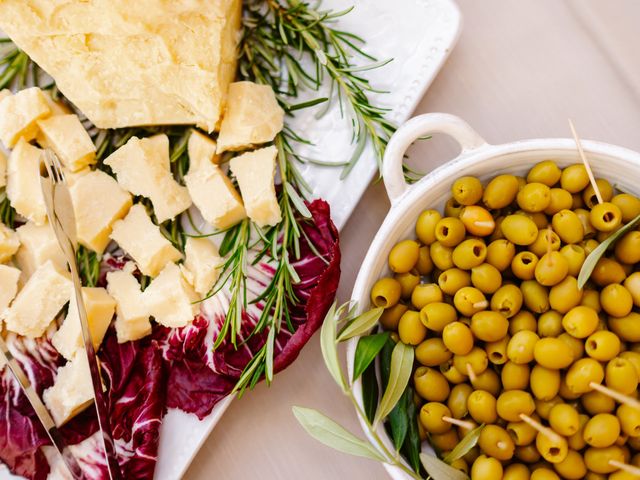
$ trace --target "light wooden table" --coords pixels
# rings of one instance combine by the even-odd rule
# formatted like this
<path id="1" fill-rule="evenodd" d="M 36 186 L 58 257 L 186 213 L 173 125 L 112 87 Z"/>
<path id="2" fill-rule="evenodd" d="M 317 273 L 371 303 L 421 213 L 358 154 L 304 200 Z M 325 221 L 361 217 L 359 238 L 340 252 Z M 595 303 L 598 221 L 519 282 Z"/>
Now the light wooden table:
<path id="1" fill-rule="evenodd" d="M 464 16 L 463 34 L 458 45 L 416 112 L 449 112 L 463 117 L 491 144 L 536 137 L 569 137 L 567 118 L 573 118 L 581 137 L 615 143 L 640 151 L 640 63 L 637 51 L 637 24 L 640 17 L 640 2 L 633 0 L 518 0 L 458 0 Z M 323 446 L 306 435 L 291 414 L 291 405 L 311 406 L 320 410 L 360 434 L 350 403 L 342 397 L 324 368 L 316 335 L 289 369 L 278 375 L 272 387 L 260 386 L 232 405 L 201 450 L 185 478 L 189 480 L 300 479 L 384 479 L 385 473 L 381 466 L 371 461 L 343 455 Z M 343 272 L 339 295 L 340 300 L 347 300 L 367 245 L 385 216 L 389 205 L 383 187 L 379 183 L 369 188 L 342 234 Z M 450 142 L 436 138 L 413 149 L 412 159 L 425 171 L 451 159 L 456 153 Z"/>

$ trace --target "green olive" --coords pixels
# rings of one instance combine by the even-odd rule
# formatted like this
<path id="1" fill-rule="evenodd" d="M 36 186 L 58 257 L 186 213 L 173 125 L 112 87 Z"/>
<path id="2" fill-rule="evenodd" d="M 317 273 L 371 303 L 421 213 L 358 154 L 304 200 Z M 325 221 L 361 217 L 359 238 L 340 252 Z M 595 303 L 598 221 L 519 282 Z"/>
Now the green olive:
<path id="1" fill-rule="evenodd" d="M 469 396 L 473 393 L 473 388 L 467 383 L 456 384 L 451 390 L 449 397 L 447 400 L 447 405 L 451 412 L 451 416 L 455 418 L 460 419 L 466 416 L 468 412 L 467 403 Z"/>
<path id="2" fill-rule="evenodd" d="M 510 340 L 509 334 L 500 340 L 493 342 L 487 342 L 485 345 L 485 350 L 487 353 L 488 358 L 490 362 L 496 365 L 501 365 L 507 362 L 508 359 L 507 354 L 507 347 Z"/>
<path id="3" fill-rule="evenodd" d="M 536 343 L 534 347 L 534 360 L 540 365 L 550 369 L 560 369 L 568 367 L 573 361 L 573 352 L 569 346 L 561 340 L 557 338 L 541 338 Z"/>
<path id="4" fill-rule="evenodd" d="M 627 223 L 634 219 L 636 216 L 640 215 L 640 199 L 632 195 L 626 193 L 622 193 L 614 196 L 610 201 L 619 208 L 622 214 L 622 222 Z"/>
<path id="5" fill-rule="evenodd" d="M 450 430 L 452 425 L 442 419 L 444 416 L 451 417 L 452 414 L 449 408 L 444 404 L 437 402 L 429 402 L 424 404 L 420 410 L 419 417 L 420 422 L 426 430 L 428 432 L 434 434 L 439 434 L 444 433 Z"/>
<path id="6" fill-rule="evenodd" d="M 580 242 L 580 246 L 584 249 L 585 253 L 587 256 L 591 253 L 597 248 L 600 243 L 597 239 L 593 238 L 583 240 L 584 241 Z"/>
<path id="7" fill-rule="evenodd" d="M 535 270 L 535 278 L 542 286 L 554 286 L 561 282 L 568 274 L 569 265 L 565 257 L 556 251 L 551 251 L 551 252 L 544 254 L 536 265 Z"/>
<path id="8" fill-rule="evenodd" d="M 528 183 L 523 189 L 518 192 L 517 199 L 518 206 L 523 210 L 529 212 L 542 212 L 549 206 L 551 199 L 550 190 L 548 186 L 541 183 Z"/>
<path id="9" fill-rule="evenodd" d="M 517 254 L 513 259 L 511 265 L 511 270 L 516 277 L 522 280 L 532 280 L 534 277 L 535 268 L 538 262 L 538 257 L 532 252 L 528 251 L 524 251 Z"/>
<path id="10" fill-rule="evenodd" d="M 491 242 L 487 247 L 487 253 L 486 262 L 490 264 L 501 272 L 507 269 L 510 265 L 512 260 L 515 255 L 515 245 L 506 239 L 501 239 Z"/>
<path id="11" fill-rule="evenodd" d="M 562 321 L 562 316 L 558 311 L 551 310 L 540 315 L 538 321 L 538 330 L 537 332 L 540 337 L 557 337 L 563 332 Z"/>
<path id="12" fill-rule="evenodd" d="M 510 361 L 519 364 L 526 364 L 534 360 L 534 349 L 539 339 L 538 335 L 534 332 L 526 330 L 522 330 L 514 334 L 509 341 L 507 348 L 507 356 Z"/>
<path id="13" fill-rule="evenodd" d="M 474 390 L 468 397 L 467 404 L 467 408 L 470 416 L 477 422 L 490 424 L 495 422 L 497 418 L 496 401 L 495 397 L 488 392 L 483 390 Z"/>
<path id="14" fill-rule="evenodd" d="M 420 311 L 420 319 L 423 325 L 432 331 L 441 332 L 447 324 L 456 321 L 457 315 L 455 308 L 447 303 L 441 302 L 436 302 L 425 305 Z"/>
<path id="15" fill-rule="evenodd" d="M 471 285 L 471 275 L 466 271 L 456 268 L 451 268 L 442 272 L 438 278 L 438 283 L 442 292 L 448 295 L 455 295 L 456 292 L 462 288 Z"/>
<path id="16" fill-rule="evenodd" d="M 616 357 L 607 363 L 605 371 L 605 380 L 607 387 L 611 388 L 621 393 L 629 395 L 636 392 L 639 380 L 635 366 L 628 360 L 621 357 Z"/>
<path id="17" fill-rule="evenodd" d="M 417 220 L 415 229 L 416 235 L 421 242 L 426 245 L 430 245 L 436 241 L 435 234 L 435 229 L 436 225 L 440 220 L 442 218 L 440 213 L 436 210 L 430 209 L 422 212 L 419 216 Z"/>
<path id="18" fill-rule="evenodd" d="M 528 310 L 535 313 L 543 313 L 549 310 L 550 306 L 548 297 L 549 293 L 548 289 L 534 280 L 526 280 L 521 283 L 520 288 L 523 295 L 524 303 Z"/>
<path id="19" fill-rule="evenodd" d="M 567 454 L 564 460 L 554 464 L 554 468 L 564 479 L 571 480 L 579 480 L 584 479 L 587 473 L 587 469 L 583 457 L 579 452 L 570 449 Z"/>
<path id="20" fill-rule="evenodd" d="M 398 332 L 400 339 L 404 344 L 411 345 L 417 345 L 424 341 L 427 335 L 427 328 L 422 324 L 419 311 L 408 310 L 400 317 L 398 328 Z"/>
<path id="21" fill-rule="evenodd" d="M 596 181 L 597 186 L 601 194 L 603 202 L 608 202 L 612 199 L 613 195 L 613 188 L 607 180 L 598 178 Z M 599 201 L 595 193 L 594 187 L 592 185 L 588 185 L 584 190 L 582 194 L 585 205 L 590 209 L 597 205 Z"/>
<path id="22" fill-rule="evenodd" d="M 377 307 L 389 308 L 394 306 L 399 302 L 401 295 L 401 286 L 399 282 L 392 278 L 385 277 L 378 280 L 373 286 L 371 292 L 371 299 L 373 304 Z"/>
<path id="23" fill-rule="evenodd" d="M 451 384 L 455 385 L 463 383 L 467 380 L 466 376 L 461 373 L 457 370 L 453 364 L 453 359 L 439 365 L 439 369 L 442 374 L 447 380 Z"/>
<path id="24" fill-rule="evenodd" d="M 583 414 L 579 414 L 579 427 L 577 432 L 572 435 L 568 437 L 567 441 L 570 449 L 578 451 L 583 449 L 587 445 L 583 438 L 583 433 L 584 427 L 590 418 L 588 415 Z"/>
<path id="25" fill-rule="evenodd" d="M 619 338 L 612 332 L 604 330 L 595 332 L 586 339 L 585 344 L 585 349 L 588 356 L 602 362 L 611 360 L 617 356 L 621 349 L 621 344 Z"/>
<path id="26" fill-rule="evenodd" d="M 445 246 L 438 241 L 434 241 L 430 246 L 430 256 L 433 263 L 437 268 L 443 271 L 453 267 L 454 266 L 452 258 L 453 248 Z"/>
<path id="27" fill-rule="evenodd" d="M 528 246 L 528 249 L 532 252 L 539 258 L 549 251 L 560 251 L 561 241 L 557 233 L 551 229 L 547 228 L 539 231 L 535 242 Z"/>
<path id="28" fill-rule="evenodd" d="M 565 379 L 567 386 L 572 393 L 581 394 L 591 391 L 591 381 L 599 385 L 604 380 L 605 374 L 604 370 L 599 362 L 591 358 L 582 358 L 577 360 L 572 364 L 567 372 Z"/>
<path id="29" fill-rule="evenodd" d="M 608 447 L 614 444 L 620 434 L 620 424 L 616 416 L 608 413 L 601 413 L 593 416 L 587 423 L 584 429 L 583 436 L 587 444 L 593 447 L 603 448 L 604 447 Z"/>
<path id="30" fill-rule="evenodd" d="M 602 310 L 600 302 L 600 294 L 598 291 L 590 289 L 585 289 L 583 292 L 583 296 L 580 305 L 592 309 L 598 313 Z"/>
<path id="31" fill-rule="evenodd" d="M 589 184 L 589 176 L 583 164 L 573 164 L 563 169 L 560 180 L 561 186 L 564 189 L 572 193 L 577 193 L 585 189 Z"/>
<path id="32" fill-rule="evenodd" d="M 480 455 L 474 462 L 471 468 L 471 478 L 475 480 L 496 480 L 503 479 L 503 467 L 500 461 L 490 456 Z"/>
<path id="33" fill-rule="evenodd" d="M 414 289 L 420 282 L 420 275 L 414 270 L 409 272 L 396 274 L 394 277 L 401 285 L 401 298 L 405 300 L 410 298 Z"/>
<path id="34" fill-rule="evenodd" d="M 406 305 L 399 303 L 394 306 L 384 310 L 379 320 L 380 324 L 387 330 L 397 330 L 400 318 L 408 309 Z"/>
<path id="35" fill-rule="evenodd" d="M 571 244 L 572 245 L 565 245 L 559 250 L 561 255 L 563 255 L 567 261 L 569 268 L 569 275 L 576 277 L 578 276 L 586 257 L 584 249 L 580 246 Z"/>
<path id="36" fill-rule="evenodd" d="M 573 353 L 574 359 L 575 360 L 584 356 L 585 348 L 583 343 L 581 339 L 576 338 L 565 332 L 558 336 L 558 338 L 568 345 L 571 349 Z"/>
<path id="37" fill-rule="evenodd" d="M 529 470 L 526 465 L 518 463 L 514 463 L 506 467 L 506 468 L 502 477 L 502 480 L 529 480 Z"/>
<path id="38" fill-rule="evenodd" d="M 549 435 L 543 432 L 539 432 L 536 437 L 536 447 L 545 460 L 553 464 L 562 462 L 568 456 L 568 444 L 566 439 L 560 435 Z"/>
<path id="39" fill-rule="evenodd" d="M 608 326 L 622 341 L 633 342 L 640 342 L 640 314 L 636 312 L 630 312 L 627 316 L 619 318 L 613 317 L 609 317 Z"/>
<path id="40" fill-rule="evenodd" d="M 616 445 L 603 448 L 592 447 L 585 450 L 584 455 L 584 460 L 587 467 L 590 471 L 601 474 L 606 474 L 611 473 L 618 469 L 618 467 L 610 464 L 610 461 L 613 460 L 621 463 L 625 463 L 625 454 L 623 449 Z"/>
<path id="41" fill-rule="evenodd" d="M 551 288 L 549 294 L 549 301 L 551 308 L 563 314 L 567 313 L 571 309 L 579 305 L 582 300 L 583 292 L 578 286 L 577 278 L 569 275 L 562 281 Z"/>
<path id="42" fill-rule="evenodd" d="M 453 198 L 461 205 L 473 205 L 479 202 L 483 195 L 483 187 L 481 182 L 477 178 L 470 176 L 463 176 L 454 181 L 451 189 Z"/>
<path id="43" fill-rule="evenodd" d="M 496 227 L 496 223 L 490 212 L 481 206 L 475 205 L 471 205 L 464 208 L 461 212 L 459 218 L 463 223 L 468 233 L 475 236 L 483 237 L 491 235 L 494 231 Z"/>
<path id="44" fill-rule="evenodd" d="M 510 319 L 509 332 L 511 335 L 515 335 L 517 332 L 525 330 L 531 331 L 535 332 L 537 328 L 537 322 L 535 318 L 532 313 L 526 310 L 522 310 Z"/>
<path id="45" fill-rule="evenodd" d="M 535 410 L 535 404 L 531 395 L 527 392 L 520 390 L 510 390 L 504 392 L 498 397 L 496 406 L 497 412 L 500 417 L 508 422 L 516 422 L 521 420 L 521 413 L 529 417 Z"/>
<path id="46" fill-rule="evenodd" d="M 473 389 L 486 391 L 497 397 L 501 390 L 500 379 L 494 370 L 487 368 L 482 372 L 475 376 L 474 380 L 472 382 Z"/>
<path id="47" fill-rule="evenodd" d="M 415 266 L 418 260 L 420 247 L 418 243 L 412 240 L 405 240 L 396 244 L 391 250 L 389 254 L 389 266 L 392 271 L 396 273 L 406 273 L 412 270 Z"/>
<path id="48" fill-rule="evenodd" d="M 596 230 L 603 232 L 610 232 L 616 229 L 620 226 L 622 219 L 622 213 L 617 206 L 609 202 L 604 202 L 594 206 L 591 210 L 590 215 L 590 222 Z"/>
<path id="49" fill-rule="evenodd" d="M 627 351 L 620 353 L 620 355 L 619 356 L 628 360 L 633 364 L 640 379 L 640 353 L 633 351 Z"/>
<path id="50" fill-rule="evenodd" d="M 485 350 L 475 345 L 472 350 L 467 355 L 454 355 L 453 359 L 454 365 L 457 370 L 465 375 L 467 375 L 469 367 L 477 375 L 479 375 L 487 369 L 488 365 L 488 358 Z"/>
<path id="51" fill-rule="evenodd" d="M 443 301 L 443 294 L 439 286 L 433 283 L 428 284 L 420 284 L 415 287 L 411 295 L 411 301 L 416 309 L 420 309 L 430 303 L 439 302 Z"/>
<path id="52" fill-rule="evenodd" d="M 455 266 L 464 270 L 469 270 L 480 265 L 485 261 L 487 254 L 487 248 L 484 242 L 479 239 L 472 238 L 463 241 L 454 248 L 452 255 L 452 259 Z"/>
<path id="53" fill-rule="evenodd" d="M 599 322 L 598 313 L 591 308 L 579 305 L 579 306 L 574 307 L 565 314 L 562 321 L 562 324 L 566 332 L 577 338 L 585 338 L 594 333 L 598 326 Z"/>
<path id="54" fill-rule="evenodd" d="M 563 399 L 559 395 L 550 400 L 546 401 L 535 399 L 536 408 L 536 412 L 541 418 L 545 419 L 549 419 L 550 412 L 553 407 L 558 404 L 564 403 Z"/>
<path id="55" fill-rule="evenodd" d="M 527 463 L 531 464 L 539 460 L 541 456 L 534 444 L 530 444 L 528 445 L 516 447 L 515 456 L 520 460 Z M 542 471 L 539 469 L 533 473 Z M 543 480 L 541 476 L 538 480 Z"/>
<path id="56" fill-rule="evenodd" d="M 444 209 L 444 213 L 446 217 L 458 218 L 464 206 L 458 203 L 455 198 L 451 197 L 446 201 Z"/>
<path id="57" fill-rule="evenodd" d="M 493 242 L 500 239 L 504 239 L 505 238 L 501 228 L 502 222 L 503 222 L 505 217 L 503 216 L 497 216 L 495 219 L 495 227 L 493 232 L 489 237 L 488 241 Z"/>
<path id="58" fill-rule="evenodd" d="M 506 284 L 499 288 L 494 294 L 491 299 L 491 309 L 503 315 L 508 318 L 511 318 L 519 312 L 523 303 L 523 297 L 522 293 L 518 287 L 510 284 Z"/>
<path id="59" fill-rule="evenodd" d="M 583 235 L 584 239 L 588 239 L 595 235 L 596 231 L 591 223 L 590 218 L 590 211 L 583 208 L 577 208 L 573 210 L 582 224 Z"/>
<path id="60" fill-rule="evenodd" d="M 415 372 L 413 377 L 415 389 L 419 395 L 427 401 L 444 402 L 449 395 L 450 389 L 449 385 L 445 377 L 437 370 L 427 367 L 418 367 Z"/>
<path id="61" fill-rule="evenodd" d="M 628 264 L 634 264 L 640 262 L 640 232 L 636 230 L 632 230 L 624 235 L 615 243 L 615 256 L 620 262 Z"/>
<path id="62" fill-rule="evenodd" d="M 478 441 L 478 445 L 484 453 L 499 460 L 504 461 L 511 459 L 513 457 L 515 446 L 511 437 L 507 431 L 501 427 L 496 425 L 486 425 L 481 431 Z"/>
<path id="63" fill-rule="evenodd" d="M 578 411 L 569 404 L 557 404 L 552 407 L 549 413 L 549 422 L 552 429 L 559 434 L 565 436 L 570 436 L 576 433 L 580 428 Z"/>
<path id="64" fill-rule="evenodd" d="M 457 433 L 456 429 L 452 429 L 442 434 L 432 434 L 429 436 L 431 444 L 437 449 L 441 451 L 449 451 L 453 449 L 459 442 L 459 437 Z"/>
<path id="65" fill-rule="evenodd" d="M 616 404 L 614 399 L 598 391 L 587 392 L 580 397 L 580 401 L 585 411 L 592 415 L 595 415 L 601 413 L 610 413 L 615 410 Z"/>
<path id="66" fill-rule="evenodd" d="M 516 422 L 509 422 L 506 429 L 509 433 L 514 441 L 515 445 L 519 446 L 523 446 L 530 445 L 535 439 L 537 433 L 536 429 L 525 422 L 519 420 Z"/>
<path id="67" fill-rule="evenodd" d="M 462 315 L 469 317 L 478 312 L 486 309 L 489 303 L 482 292 L 474 287 L 463 287 L 455 293 L 453 301 L 456 308 Z"/>
<path id="68" fill-rule="evenodd" d="M 502 283 L 502 277 L 500 271 L 492 265 L 488 263 L 484 263 L 471 269 L 471 284 L 485 294 L 492 294 L 498 290 Z"/>
<path id="69" fill-rule="evenodd" d="M 464 239 L 466 231 L 464 225 L 460 219 L 453 217 L 444 217 L 437 223 L 435 231 L 436 240 L 442 245 L 446 247 L 455 247 Z"/>
<path id="70" fill-rule="evenodd" d="M 429 246 L 420 246 L 419 251 L 418 260 L 416 264 L 415 268 L 420 275 L 429 275 L 433 271 L 434 267 L 433 261 L 431 259 Z"/>
<path id="71" fill-rule="evenodd" d="M 538 228 L 531 219 L 523 215 L 507 215 L 504 219 L 500 226 L 505 238 L 514 244 L 524 246 L 532 244 L 536 239 L 538 235 Z"/>
<path id="72" fill-rule="evenodd" d="M 532 183 L 536 182 L 544 184 L 550 187 L 554 185 L 560 181 L 562 173 L 559 167 L 551 160 L 544 160 L 534 165 L 527 174 L 526 180 L 528 183 Z"/>
<path id="73" fill-rule="evenodd" d="M 518 364 L 508 360 L 503 366 L 501 373 L 501 382 L 504 390 L 519 390 L 526 389 L 529 384 L 530 368 L 528 364 Z"/>
<path id="74" fill-rule="evenodd" d="M 450 466 L 460 471 L 465 474 L 469 474 L 469 468 L 466 462 L 462 457 L 451 462 Z"/>
<path id="75" fill-rule="evenodd" d="M 516 177 L 512 175 L 503 174 L 495 177 L 487 184 L 483 194 L 483 203 L 490 209 L 494 210 L 506 207 L 514 201 L 518 192 L 519 187 L 519 183 Z"/>
<path id="76" fill-rule="evenodd" d="M 470 352 L 474 345 L 473 336 L 468 326 L 460 322 L 455 321 L 445 326 L 442 333 L 442 339 L 448 350 L 457 355 L 465 355 Z"/>
<path id="77" fill-rule="evenodd" d="M 541 468 L 536 468 L 531 472 L 530 480 L 560 480 L 560 477 L 551 469 L 544 466 L 539 467 Z"/>
<path id="78" fill-rule="evenodd" d="M 453 357 L 453 353 L 448 350 L 442 339 L 437 337 L 435 338 L 430 338 L 425 340 L 416 347 L 415 352 L 415 356 L 419 363 L 428 367 L 435 367 L 446 362 Z"/>
<path id="79" fill-rule="evenodd" d="M 635 307 L 640 307 L 640 272 L 634 272 L 625 279 L 624 284 L 625 288 L 631 293 Z"/>
<path id="80" fill-rule="evenodd" d="M 575 210 L 579 208 L 584 208 L 585 206 L 584 201 L 580 193 L 574 193 L 576 194 L 572 194 L 572 204 L 571 209 Z"/>
<path id="81" fill-rule="evenodd" d="M 552 224 L 554 230 L 565 244 L 573 244 L 578 243 L 584 239 L 584 230 L 582 222 L 576 213 L 568 209 L 562 209 L 553 215 Z"/>
<path id="82" fill-rule="evenodd" d="M 505 337 L 508 331 L 509 323 L 506 317 L 497 312 L 491 311 L 482 311 L 474 314 L 471 320 L 471 330 L 476 338 L 484 341 L 491 342 L 497 341 Z"/>
<path id="83" fill-rule="evenodd" d="M 530 380 L 530 388 L 536 399 L 548 401 L 557 396 L 560 388 L 561 378 L 559 371 L 555 369 L 549 369 L 539 365 L 535 365 L 531 371 Z"/>
<path id="84" fill-rule="evenodd" d="M 550 203 L 544 211 L 545 214 L 550 215 L 554 215 L 561 211 L 571 209 L 573 204 L 573 199 L 572 194 L 565 190 L 560 188 L 550 188 Z"/>
<path id="85" fill-rule="evenodd" d="M 618 407 L 616 414 L 622 430 L 624 434 L 634 438 L 640 438 L 640 410 L 630 405 L 623 404 Z"/>

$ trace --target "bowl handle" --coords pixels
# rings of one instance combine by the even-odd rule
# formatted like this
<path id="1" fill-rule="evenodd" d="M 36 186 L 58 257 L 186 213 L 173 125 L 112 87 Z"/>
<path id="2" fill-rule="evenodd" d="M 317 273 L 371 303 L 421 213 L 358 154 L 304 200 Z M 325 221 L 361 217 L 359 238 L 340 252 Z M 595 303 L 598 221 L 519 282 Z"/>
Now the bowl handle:
<path id="1" fill-rule="evenodd" d="M 448 135 L 458 142 L 461 148 L 461 154 L 464 154 L 488 144 L 483 138 L 463 120 L 454 115 L 442 113 L 427 113 L 412 118 L 402 125 L 392 136 L 387 146 L 383 161 L 382 174 L 386 190 L 392 205 L 411 187 L 406 183 L 403 171 L 403 162 L 406 151 L 413 142 L 426 135 L 433 133 L 443 133 Z"/>

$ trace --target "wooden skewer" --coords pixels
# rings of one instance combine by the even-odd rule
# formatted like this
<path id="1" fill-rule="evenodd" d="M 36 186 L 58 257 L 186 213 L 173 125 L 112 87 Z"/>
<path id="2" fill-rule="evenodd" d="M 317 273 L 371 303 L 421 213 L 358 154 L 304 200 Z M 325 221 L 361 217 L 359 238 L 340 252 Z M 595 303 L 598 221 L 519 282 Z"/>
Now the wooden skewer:
<path id="1" fill-rule="evenodd" d="M 580 140 L 576 131 L 573 123 L 571 119 L 569 119 L 569 125 L 577 147 L 578 151 L 586 170 L 589 177 L 590 182 L 593 188 L 597 198 L 599 204 L 603 202 L 603 198 L 596 183 L 595 178 L 589 163 L 583 150 Z"/>
<path id="2" fill-rule="evenodd" d="M 476 427 L 473 423 L 466 421 L 457 419 L 447 416 L 443 416 L 442 419 L 444 421 L 460 427 L 466 430 L 471 430 Z"/>
<path id="3" fill-rule="evenodd" d="M 470 363 L 467 363 L 466 366 L 467 373 L 470 380 L 472 384 L 477 380 L 477 376 L 473 370 L 473 369 Z"/>
<path id="4" fill-rule="evenodd" d="M 471 306 L 475 309 L 486 309 L 489 304 L 487 300 L 483 300 L 475 303 Z"/>
<path id="5" fill-rule="evenodd" d="M 635 466 L 623 463 L 613 459 L 608 462 L 610 466 L 612 466 L 629 473 L 636 476 L 640 477 L 640 468 L 639 468 Z"/>
<path id="6" fill-rule="evenodd" d="M 539 422 L 525 414 L 521 413 L 520 416 L 521 420 L 528 424 L 539 432 L 548 437 L 551 441 L 555 443 L 559 443 L 562 441 L 562 437 L 550 428 L 543 425 Z"/>
<path id="7" fill-rule="evenodd" d="M 589 387 L 602 393 L 614 399 L 620 403 L 627 405 L 640 411 L 640 401 L 634 398 L 616 391 L 603 385 L 593 382 L 589 383 Z"/>

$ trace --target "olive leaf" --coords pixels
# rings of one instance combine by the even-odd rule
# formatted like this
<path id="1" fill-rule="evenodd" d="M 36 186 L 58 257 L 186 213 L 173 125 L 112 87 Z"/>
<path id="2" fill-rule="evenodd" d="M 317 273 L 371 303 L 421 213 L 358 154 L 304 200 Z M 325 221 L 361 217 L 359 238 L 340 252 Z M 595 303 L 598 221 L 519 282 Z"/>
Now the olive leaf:
<path id="1" fill-rule="evenodd" d="M 640 214 L 607 238 L 594 249 L 586 258 L 582 266 L 578 276 L 578 288 L 582 289 L 590 277 L 594 269 L 598 262 L 604 255 L 611 245 L 612 245 L 623 235 L 635 227 L 640 220 Z"/>
<path id="2" fill-rule="evenodd" d="M 361 375 L 362 394 L 364 411 L 369 422 L 373 421 L 379 398 L 379 388 L 376 373 L 375 363 L 371 363 Z"/>
<path id="3" fill-rule="evenodd" d="M 332 420 L 316 410 L 302 407 L 294 406 L 292 409 L 294 415 L 298 421 L 307 432 L 310 435 L 322 443 L 336 450 L 352 455 L 363 457 L 382 462 L 387 461 L 382 454 L 377 451 L 374 447 L 354 435 Z"/>
<path id="4" fill-rule="evenodd" d="M 468 480 L 469 478 L 465 473 L 452 467 L 435 456 L 422 453 L 420 455 L 421 461 L 430 478 L 434 480 Z"/>
<path id="5" fill-rule="evenodd" d="M 338 341 L 341 342 L 350 338 L 368 333 L 377 323 L 384 310 L 380 307 L 378 307 L 363 313 L 357 317 L 344 328 L 340 333 L 338 337 Z"/>
<path id="6" fill-rule="evenodd" d="M 479 426 L 468 432 L 450 453 L 444 457 L 443 461 L 449 464 L 461 458 L 469 452 L 476 445 L 478 441 L 483 428 L 484 428 L 484 424 L 479 425 Z"/>
<path id="7" fill-rule="evenodd" d="M 408 403 L 412 403 L 412 399 L 408 399 L 408 390 L 405 390 L 402 396 L 395 406 L 388 415 L 388 420 L 391 431 L 391 436 L 396 450 L 399 451 L 404 443 L 408 432 L 409 424 L 408 411 L 407 413 Z"/>
<path id="8" fill-rule="evenodd" d="M 414 355 L 414 349 L 410 346 L 405 345 L 401 342 L 397 342 L 392 352 L 391 359 L 389 382 L 378 407 L 374 421 L 375 426 L 390 413 L 404 392 L 409 382 L 413 367 Z"/>
<path id="9" fill-rule="evenodd" d="M 339 314 L 336 310 L 335 301 L 325 317 L 321 330 L 320 339 L 322 355 L 326 366 L 329 372 L 337 384 L 341 387 L 342 391 L 346 393 L 347 389 L 341 369 L 338 357 L 336 338 L 337 326 L 337 317 Z M 343 310 L 340 307 L 339 311 Z"/>
<path id="10" fill-rule="evenodd" d="M 406 410 L 408 421 L 408 429 L 404 444 L 401 451 L 407 459 L 415 472 L 419 473 L 421 464 L 419 456 L 421 449 L 421 443 L 420 434 L 418 428 L 418 420 L 419 410 L 417 404 L 413 401 L 414 391 L 411 387 L 408 387 L 405 393 L 408 399 Z"/>
<path id="11" fill-rule="evenodd" d="M 354 359 L 353 370 L 353 381 L 357 380 L 360 376 L 368 367 L 380 352 L 389 337 L 389 333 L 385 332 L 360 338 L 357 345 Z"/>

